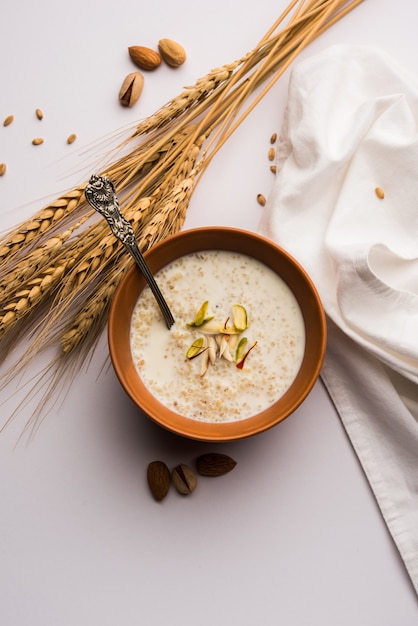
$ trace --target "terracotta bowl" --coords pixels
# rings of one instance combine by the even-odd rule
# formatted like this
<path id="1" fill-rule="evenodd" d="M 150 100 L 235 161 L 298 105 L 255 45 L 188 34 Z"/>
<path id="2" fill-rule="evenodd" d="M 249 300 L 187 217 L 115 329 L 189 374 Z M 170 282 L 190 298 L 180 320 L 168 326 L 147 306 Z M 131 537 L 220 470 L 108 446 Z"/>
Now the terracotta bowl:
<path id="1" fill-rule="evenodd" d="M 145 255 L 148 264 L 154 274 L 178 257 L 203 250 L 226 250 L 241 253 L 252 257 L 274 270 L 287 284 L 293 292 L 301 309 L 305 325 L 305 347 L 303 359 L 297 375 L 290 387 L 280 399 L 268 408 L 253 416 L 239 421 L 220 423 L 210 423 L 184 417 L 174 412 L 159 402 L 142 382 L 132 359 L 130 343 L 130 327 L 132 313 L 138 298 L 146 283 L 139 269 L 134 265 L 122 280 L 111 304 L 108 326 L 108 337 L 111 360 L 118 379 L 129 397 L 148 417 L 167 429 L 180 435 L 201 441 L 230 441 L 254 435 L 273 427 L 293 413 L 309 394 L 319 375 L 325 353 L 326 341 L 326 327 L 324 311 L 313 283 L 300 264 L 281 248 L 266 238 L 246 231 L 225 227 L 204 227 L 183 231 L 164 240 L 150 249 Z"/>

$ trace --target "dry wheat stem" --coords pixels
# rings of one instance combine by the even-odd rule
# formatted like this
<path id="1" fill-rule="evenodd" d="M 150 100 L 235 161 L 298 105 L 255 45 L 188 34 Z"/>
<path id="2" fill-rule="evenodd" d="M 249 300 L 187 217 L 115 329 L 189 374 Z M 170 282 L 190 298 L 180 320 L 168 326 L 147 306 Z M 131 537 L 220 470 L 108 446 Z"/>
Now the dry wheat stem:
<path id="1" fill-rule="evenodd" d="M 76 273 L 79 279 L 73 279 L 73 281 L 69 281 L 69 285 L 73 286 L 74 280 L 76 284 L 83 283 L 90 271 L 94 276 L 94 270 L 96 266 L 97 268 L 99 254 L 93 255 L 83 264 L 78 268 Z M 224 87 L 224 91 L 230 90 L 232 86 L 238 82 L 246 70 L 241 67 L 241 71 L 238 71 L 235 75 L 231 76 L 234 68 L 237 67 L 237 64 L 233 64 L 226 73 L 228 77 L 232 76 L 232 80 L 228 83 L 227 87 Z M 246 99 L 251 90 L 251 82 L 254 83 L 256 78 L 262 74 L 262 67 L 255 71 L 255 79 L 253 74 L 252 81 L 247 81 L 244 85 L 245 88 L 238 98 L 238 105 Z M 216 118 L 216 116 L 219 112 L 221 106 L 225 106 L 221 99 L 218 95 L 218 103 L 214 105 L 213 110 L 211 113 L 211 119 L 207 122 L 207 115 L 202 123 L 201 121 L 201 127 L 208 126 L 208 123 L 211 123 L 213 118 Z M 329 13 L 336 6 L 342 3 L 335 0 L 331 3 L 323 2 L 311 2 L 306 5 L 310 8 L 313 7 L 317 9 L 320 6 L 328 5 L 332 7 L 329 10 Z M 126 185 L 129 182 L 131 178 L 138 175 L 138 167 L 137 163 L 142 161 L 137 161 L 133 169 L 130 173 L 126 174 L 126 168 L 125 171 L 125 175 L 124 180 L 122 176 L 122 178 L 125 182 Z M 158 179 L 158 178 L 163 172 L 167 172 L 167 163 L 162 159 L 163 162 L 159 164 L 156 171 L 154 173 L 154 177 Z M 176 148 L 174 152 L 174 158 L 180 155 L 185 148 L 184 143 L 184 137 L 182 140 L 176 144 Z M 41 231 L 42 229 L 42 224 L 47 223 L 49 228 L 50 223 L 42 220 L 40 220 L 33 222 L 29 223 L 27 230 L 30 234 L 36 228 L 32 228 L 34 223 L 37 227 L 39 222 L 41 225 Z M 271 47 L 267 55 L 268 60 L 275 52 L 279 41 L 276 37 L 276 44 L 272 49 Z M 288 34 L 292 32 L 290 27 L 298 21 L 295 18 L 285 30 L 284 32 Z M 141 196 L 142 188 L 137 188 L 134 193 L 133 196 L 135 199 Z M 300 24 L 304 16 L 301 17 L 302 9 L 297 12 L 297 18 Z M 245 62 L 255 56 L 255 52 L 245 57 L 246 61 L 242 62 L 245 67 Z M 296 50 L 290 57 L 285 68 L 293 60 L 294 56 L 297 52 Z M 120 174 L 120 170 L 114 170 L 113 175 L 117 178 Z M 236 108 L 237 102 L 233 98 L 231 106 Z M 223 141 L 219 143 L 219 147 L 226 140 L 227 136 L 225 134 Z M 231 112 L 227 109 L 227 114 L 223 115 L 231 117 Z M 201 129 L 199 126 L 195 132 L 198 133 Z M 154 241 L 155 234 L 152 234 L 153 239 L 148 241 Z M 172 139 L 173 133 L 168 137 Z M 189 146 L 193 138 L 189 140 Z M 265 43 L 266 41 L 266 37 L 262 42 Z M 297 3 L 292 3 L 292 7 Z M 165 143 L 167 143 L 167 138 L 165 138 Z M 58 219 L 62 219 L 60 214 Z M 87 269 L 90 262 L 91 266 Z M 208 164 L 208 158 L 205 163 Z M 278 22 L 284 17 L 282 16 Z M 287 14 L 288 10 L 284 13 Z M 234 94 L 234 95 L 236 99 L 236 94 Z M 199 169 L 203 170 L 203 167 Z M 110 168 L 111 171 L 114 168 Z M 50 218 L 49 214 L 47 218 Z M 155 149 L 155 147 L 150 150 Z M 250 60 L 250 64 L 252 63 Z M 200 81 L 201 83 L 204 81 Z M 82 277 L 80 280 L 80 276 Z M 282 37 L 283 40 L 283 34 Z M 235 110 L 234 113 L 235 116 Z"/>
<path id="2" fill-rule="evenodd" d="M 0 302 L 8 302 L 16 293 L 22 289 L 22 283 L 25 283 L 34 277 L 38 271 L 43 271 L 50 263 L 52 259 L 57 257 L 66 241 L 70 238 L 74 231 L 78 229 L 89 217 L 85 216 L 62 233 L 57 233 L 38 246 L 30 251 L 25 259 L 19 261 L 3 276 L 0 285 Z"/>
<path id="3" fill-rule="evenodd" d="M 236 61 L 211 71 L 148 118 L 137 124 L 132 133 L 117 149 L 128 151 L 102 171 L 115 182 L 122 210 L 131 222 L 142 250 L 146 250 L 157 242 L 182 228 L 189 204 L 199 179 L 216 153 L 293 62 L 302 49 L 363 0 L 293 0 L 252 51 Z M 26 364 L 46 347 L 59 346 L 61 351 L 46 370 L 46 398 L 51 397 L 64 372 L 77 372 L 76 363 L 85 360 L 94 348 L 106 322 L 108 309 L 115 290 L 131 261 L 104 221 L 97 216 L 90 225 L 86 222 L 94 213 L 84 200 L 84 184 L 63 195 L 12 231 L 0 241 L 0 292 L 6 295 L 0 308 L 0 357 L 5 355 L 22 334 L 31 332 L 33 339 L 22 362 Z M 265 85 L 261 92 L 255 93 L 261 85 Z M 8 375 L 13 376 L 13 365 Z M 6 283 L 14 283 L 8 289 Z"/>
<path id="4" fill-rule="evenodd" d="M 309 10 L 304 14 L 299 16 L 280 33 L 268 41 L 262 40 L 262 46 L 246 56 L 235 67 L 241 66 L 235 73 L 230 75 L 228 82 L 222 86 L 222 92 L 217 93 L 216 103 L 203 118 L 195 131 L 196 135 L 214 125 L 214 121 L 219 125 L 223 119 L 223 123 L 212 138 L 209 147 L 217 143 L 217 137 L 226 132 L 227 125 L 232 123 L 233 118 L 237 115 L 240 106 L 246 99 L 268 75 L 276 71 L 277 75 L 268 87 L 270 88 L 289 66 L 301 49 L 307 45 L 315 35 L 310 38 L 306 36 L 306 31 L 311 31 L 314 20 L 321 20 L 322 24 L 336 7 L 345 3 L 340 0 L 325 0 L 321 2 L 312 2 L 307 5 Z M 254 107 L 255 103 L 224 137 L 215 151 L 216 152 Z M 250 78 L 239 84 L 247 72 L 258 64 L 263 57 L 267 57 L 265 63 L 256 70 Z M 188 124 L 190 117 L 190 111 L 181 121 L 182 124 Z M 179 155 L 183 148 L 180 144 L 178 148 Z M 206 160 L 206 167 L 209 163 L 212 156 Z M 282 64 L 279 72 L 276 68 Z M 268 62 L 269 58 L 273 58 L 272 62 Z M 298 33 L 297 40 L 294 36 Z M 235 89 L 231 94 L 231 88 Z M 322 9 L 323 13 L 318 13 Z M 324 6 L 326 10 L 324 15 Z"/>
<path id="5" fill-rule="evenodd" d="M 80 205 L 84 196 L 84 187 L 79 187 L 70 191 L 42 209 L 28 220 L 24 222 L 16 228 L 11 231 L 4 239 L 0 241 L 0 269 L 5 264 L 10 263 L 14 257 L 24 253 L 30 244 L 36 244 L 41 236 L 49 232 L 63 222 L 67 223 L 69 219 Z"/>
<path id="6" fill-rule="evenodd" d="M 58 281 L 62 281 L 54 305 L 55 310 L 66 310 L 68 299 L 74 299 L 89 281 L 93 281 L 106 272 L 120 250 L 120 245 L 110 232 L 105 222 L 101 220 L 85 230 L 70 242 L 64 249 L 65 254 L 57 257 L 58 262 L 49 267 L 42 267 L 39 275 L 31 276 L 25 285 L 19 280 L 19 287 L 15 297 L 8 301 L 0 310 L 0 338 L 4 337 L 23 317 L 27 317 L 33 308 L 39 305 L 42 299 L 57 287 Z M 184 220 L 179 219 L 176 213 L 176 205 L 180 203 L 181 192 L 177 197 L 169 198 L 161 208 L 163 219 L 158 213 L 148 226 L 147 235 L 144 240 L 147 248 L 161 237 L 176 231 Z M 128 219 L 133 210 L 133 227 L 137 230 L 137 224 L 146 217 L 151 205 L 151 198 L 146 198 L 136 202 L 132 202 L 125 208 Z M 189 157 L 178 165 L 180 176 L 185 177 L 193 166 L 200 148 L 196 145 L 190 152 Z M 173 218 L 174 227 L 166 227 L 165 223 L 170 213 Z M 175 190 L 177 185 L 181 191 L 185 184 L 178 185 L 178 179 L 174 177 L 172 185 Z M 161 194 L 154 191 L 154 201 L 163 202 Z M 190 193 L 184 193 L 184 198 L 190 198 Z M 164 186 L 168 186 L 170 179 L 166 179 Z M 181 198 L 182 207 L 185 199 Z"/>
<path id="7" fill-rule="evenodd" d="M 310 2 L 308 6 L 310 10 L 307 16 L 299 14 L 299 19 L 291 23 L 297 26 L 297 32 L 293 31 L 291 24 L 272 41 L 268 42 L 268 51 L 262 64 L 253 72 L 251 79 L 240 85 L 240 89 L 233 93 L 232 103 L 221 113 L 222 102 L 220 99 L 217 104 L 218 114 L 218 128 L 206 148 L 207 152 L 216 144 L 206 161 L 206 167 L 216 153 L 288 68 L 300 52 L 314 39 L 364 0 L 354 0 L 337 14 L 332 16 L 333 12 L 342 5 L 347 4 L 346 0 L 323 0 L 319 2 Z M 271 74 L 274 74 L 273 78 L 237 121 L 232 125 L 241 107 L 246 101 L 251 93 Z M 228 89 L 240 78 L 238 71 L 233 80 L 229 82 Z M 205 123 L 212 123 L 212 119 L 207 122 L 206 117 L 201 123 L 202 127 Z M 217 113 L 212 109 L 209 114 L 213 117 Z M 256 55 L 254 52 L 251 63 Z M 246 68 L 241 68 L 243 73 Z M 319 13 L 319 9 L 324 10 Z M 307 18 L 307 23 L 303 25 Z M 222 118 L 222 124 L 219 123 Z"/>
<path id="8" fill-rule="evenodd" d="M 188 130 L 188 124 L 204 111 L 210 107 L 213 97 L 215 104 L 210 112 L 210 119 L 206 118 L 195 131 L 195 135 L 212 125 L 212 120 L 217 118 L 222 107 L 228 107 L 228 102 L 224 102 L 221 96 L 231 89 L 243 76 L 250 69 L 259 62 L 260 56 L 270 55 L 279 47 L 278 43 L 286 36 L 291 40 L 293 36 L 293 30 L 302 23 L 309 22 L 320 8 L 314 8 L 313 12 L 304 15 L 284 29 L 283 33 L 275 36 L 271 42 L 265 43 L 265 37 L 262 41 L 263 46 L 261 52 L 257 49 L 239 61 L 209 73 L 209 84 L 212 74 L 222 75 L 223 81 L 218 81 L 216 85 L 207 86 L 207 77 L 198 80 L 194 89 L 200 97 L 191 98 L 195 103 L 204 93 L 206 98 L 199 102 L 199 110 L 190 111 L 190 106 L 184 104 L 191 99 L 186 97 L 187 91 L 182 94 L 178 100 L 174 99 L 166 105 L 144 123 L 137 126 L 132 138 L 137 137 L 139 133 L 144 134 L 156 129 L 161 130 L 161 126 L 169 124 L 175 119 L 177 125 L 168 132 L 168 139 L 172 141 L 174 135 L 179 132 L 179 122 L 184 132 Z M 142 156 L 143 160 L 149 163 L 158 160 L 155 155 L 163 148 L 163 142 L 167 142 L 167 133 L 160 133 L 160 142 L 154 138 L 159 136 L 154 134 L 152 141 L 153 145 Z M 141 145 L 137 153 L 131 153 L 130 160 L 136 159 L 136 165 L 124 179 L 125 184 L 138 177 L 138 170 L 142 162 L 138 157 L 143 148 Z M 261 69 L 257 72 L 261 78 L 256 82 L 257 74 L 246 83 L 247 89 L 240 98 L 245 99 L 250 91 L 249 85 L 256 86 L 264 77 Z M 163 159 L 158 168 L 153 172 L 156 177 L 166 170 L 166 163 Z M 177 145 L 177 157 L 185 150 L 184 142 L 180 141 Z M 289 52 L 279 50 L 279 57 L 276 61 L 276 66 Z M 122 158 L 120 165 L 125 173 L 128 166 Z M 235 107 L 237 93 L 234 93 L 230 101 Z M 143 190 L 140 186 L 137 190 L 137 196 L 141 196 Z M 233 71 L 240 66 L 246 70 L 239 70 L 233 75 Z M 222 84 L 221 88 L 215 94 L 213 90 Z M 181 110 L 181 120 L 176 120 Z M 271 72 L 275 69 L 270 67 L 268 71 Z M 303 40 L 303 31 L 299 38 Z M 182 109 L 178 106 L 181 101 Z M 337 1 L 341 4 L 341 0 Z M 116 174 L 116 170 L 112 168 Z"/>
<path id="9" fill-rule="evenodd" d="M 98 336 L 102 331 L 107 319 L 107 313 L 115 290 L 127 269 L 132 264 L 128 256 L 122 255 L 108 273 L 106 280 L 101 282 L 96 290 L 84 304 L 75 317 L 70 327 L 64 330 L 61 336 L 61 349 L 64 356 L 76 350 L 79 346 L 83 346 L 83 351 L 88 350 L 95 342 Z M 189 197 L 192 190 L 194 179 L 194 172 L 192 171 L 189 176 L 176 184 L 165 202 L 161 205 L 160 212 L 147 223 L 138 239 L 138 245 L 143 249 L 147 248 L 161 238 L 161 233 L 165 236 L 179 231 L 185 220 Z"/>

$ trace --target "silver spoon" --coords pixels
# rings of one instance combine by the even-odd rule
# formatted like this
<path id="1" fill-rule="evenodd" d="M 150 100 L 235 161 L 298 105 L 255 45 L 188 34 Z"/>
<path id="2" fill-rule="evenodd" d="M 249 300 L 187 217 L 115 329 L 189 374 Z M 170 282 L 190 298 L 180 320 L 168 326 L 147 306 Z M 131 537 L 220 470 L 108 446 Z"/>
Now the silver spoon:
<path id="1" fill-rule="evenodd" d="M 119 239 L 132 256 L 143 274 L 161 310 L 168 329 L 174 324 L 174 318 L 156 282 L 154 277 L 138 247 L 132 226 L 129 222 L 122 214 L 120 210 L 115 187 L 111 179 L 105 176 L 92 175 L 84 191 L 86 199 L 93 208 L 105 217 L 115 237 Z"/>

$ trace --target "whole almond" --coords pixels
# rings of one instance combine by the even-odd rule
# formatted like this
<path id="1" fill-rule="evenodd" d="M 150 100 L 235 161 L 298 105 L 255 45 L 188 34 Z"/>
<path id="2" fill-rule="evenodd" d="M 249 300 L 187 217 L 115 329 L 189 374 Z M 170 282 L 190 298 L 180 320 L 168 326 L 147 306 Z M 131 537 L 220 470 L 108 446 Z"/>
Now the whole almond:
<path id="1" fill-rule="evenodd" d="M 198 473 L 202 475 L 215 477 L 223 475 L 231 471 L 236 466 L 237 462 L 229 456 L 221 453 L 207 453 L 199 456 L 196 460 L 196 466 Z"/>
<path id="2" fill-rule="evenodd" d="M 165 38 L 159 40 L 158 44 L 158 48 L 161 56 L 168 65 L 172 67 L 177 67 L 183 64 L 186 60 L 186 53 L 183 47 L 178 43 L 170 39 Z"/>
<path id="3" fill-rule="evenodd" d="M 183 464 L 179 464 L 173 469 L 172 474 L 172 480 L 175 487 L 182 495 L 188 495 L 192 493 L 195 489 L 197 485 L 197 478 L 193 470 L 187 465 Z"/>
<path id="4" fill-rule="evenodd" d="M 156 501 L 160 501 L 167 495 L 170 485 L 170 471 L 165 463 L 157 460 L 149 463 L 147 470 L 147 481 L 152 494 Z"/>
<path id="5" fill-rule="evenodd" d="M 127 75 L 124 80 L 120 89 L 119 94 L 119 99 L 121 103 L 125 106 L 130 107 L 136 103 L 140 96 L 143 88 L 144 82 L 144 77 L 141 72 L 134 72 Z"/>
<path id="6" fill-rule="evenodd" d="M 150 48 L 142 46 L 129 46 L 128 49 L 129 54 L 133 62 L 137 65 L 142 69 L 147 70 L 154 70 L 160 65 L 162 60 L 160 54 L 154 50 Z"/>

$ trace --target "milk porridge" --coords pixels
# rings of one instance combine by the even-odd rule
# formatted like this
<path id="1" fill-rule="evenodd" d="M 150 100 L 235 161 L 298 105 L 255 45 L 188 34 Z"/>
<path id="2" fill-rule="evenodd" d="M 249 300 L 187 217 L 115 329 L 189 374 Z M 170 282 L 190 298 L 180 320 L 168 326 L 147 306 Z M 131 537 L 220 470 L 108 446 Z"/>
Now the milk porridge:
<path id="1" fill-rule="evenodd" d="M 171 263 L 156 274 L 156 279 L 176 320 L 169 332 L 149 287 L 144 289 L 135 306 L 131 326 L 131 350 L 138 373 L 143 382 L 160 402 L 181 415 L 206 422 L 225 422 L 245 419 L 267 408 L 286 392 L 296 376 L 303 358 L 305 342 L 305 333 L 303 317 L 295 297 L 284 281 L 269 268 L 251 257 L 234 252 L 211 250 L 187 255 Z"/>

